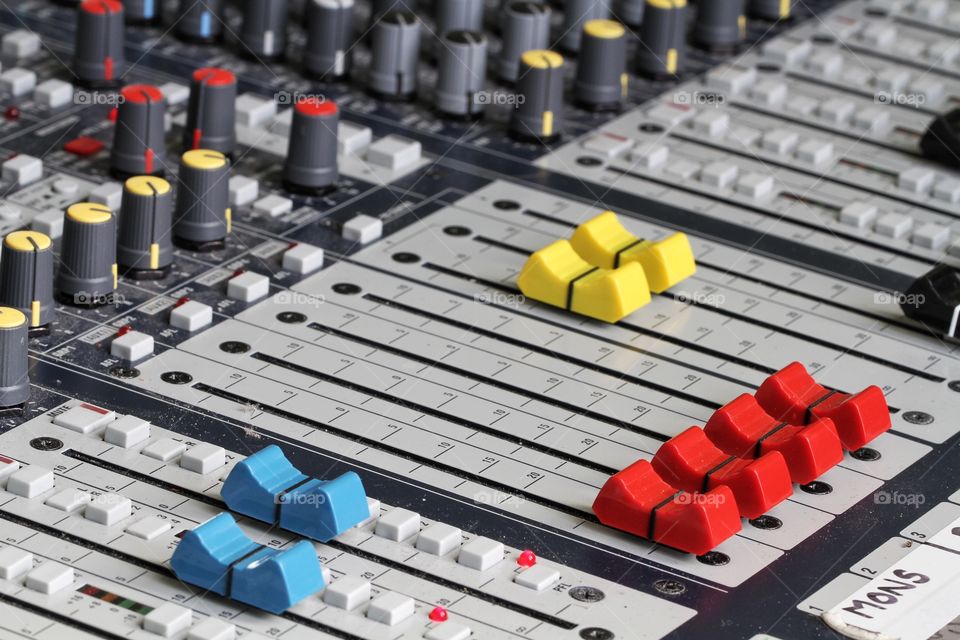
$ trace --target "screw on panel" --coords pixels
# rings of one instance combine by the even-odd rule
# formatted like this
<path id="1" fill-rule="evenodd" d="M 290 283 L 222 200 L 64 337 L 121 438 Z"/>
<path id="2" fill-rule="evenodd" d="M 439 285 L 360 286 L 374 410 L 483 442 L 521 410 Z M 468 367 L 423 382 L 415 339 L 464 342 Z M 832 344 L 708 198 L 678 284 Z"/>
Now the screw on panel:
<path id="1" fill-rule="evenodd" d="M 763 530 L 775 530 L 780 528 L 783 524 L 781 520 L 777 517 L 764 514 L 756 518 L 749 520 L 749 523 L 755 528 Z"/>
<path id="2" fill-rule="evenodd" d="M 338 283 L 332 286 L 332 290 L 336 293 L 343 295 L 354 295 L 360 293 L 362 289 L 358 286 L 354 284 L 350 283 Z"/>
<path id="3" fill-rule="evenodd" d="M 934 417 L 926 412 L 918 411 L 908 411 L 903 414 L 903 420 L 911 424 L 918 425 L 928 425 L 934 422 Z"/>
<path id="4" fill-rule="evenodd" d="M 247 353 L 251 347 L 246 343 L 239 341 L 225 341 L 219 345 L 219 348 L 226 353 L 235 354 Z"/>
<path id="5" fill-rule="evenodd" d="M 654 586 L 657 591 L 665 595 L 678 595 L 683 593 L 687 590 L 685 584 L 680 581 L 673 579 L 660 579 L 655 582 Z"/>
<path id="6" fill-rule="evenodd" d="M 285 311 L 277 314 L 276 319 L 282 323 L 291 324 L 295 324 L 302 323 L 307 321 L 307 316 L 299 312 L 289 311 Z"/>
<path id="7" fill-rule="evenodd" d="M 415 263 L 420 261 L 420 256 L 414 253 L 410 252 L 399 252 L 392 255 L 393 260 L 400 263 L 407 264 Z"/>
<path id="8" fill-rule="evenodd" d="M 800 489 L 806 493 L 813 495 L 825 495 L 831 493 L 833 489 L 831 485 L 822 481 L 816 480 L 806 484 L 800 485 Z"/>
<path id="9" fill-rule="evenodd" d="M 599 166 L 603 163 L 600 159 L 590 156 L 581 156 L 576 159 L 577 164 L 588 167 L 594 167 Z"/>
<path id="10" fill-rule="evenodd" d="M 161 380 L 168 383 L 180 385 L 187 384 L 193 381 L 193 377 L 188 373 L 180 371 L 170 371 L 161 374 Z"/>
<path id="11" fill-rule="evenodd" d="M 120 378 L 128 379 L 137 377 L 140 375 L 140 371 L 136 368 L 118 365 L 111 368 L 110 371 L 111 375 Z"/>
<path id="12" fill-rule="evenodd" d="M 875 449 L 868 447 L 863 447 L 850 453 L 851 457 L 857 460 L 866 462 L 879 460 L 882 457 L 880 452 Z"/>
<path id="13" fill-rule="evenodd" d="M 728 564 L 730 561 L 730 557 L 725 553 L 714 551 L 710 551 L 705 554 L 697 556 L 697 560 L 703 564 L 711 566 L 722 566 Z"/>
<path id="14" fill-rule="evenodd" d="M 471 234 L 471 230 L 465 226 L 457 225 L 451 225 L 444 228 L 444 232 L 448 235 L 460 237 L 461 236 L 465 236 Z"/>
<path id="15" fill-rule="evenodd" d="M 604 592 L 597 588 L 588 586 L 578 586 L 570 589 L 568 593 L 573 598 L 578 601 L 592 603 L 599 602 L 605 598 Z"/>
<path id="16" fill-rule="evenodd" d="M 59 439 L 52 437 L 45 436 L 43 437 L 39 437 L 32 439 L 29 443 L 32 448 L 42 451 L 52 451 L 60 449 L 64 446 L 64 443 Z"/>
<path id="17" fill-rule="evenodd" d="M 616 637 L 612 632 L 604 628 L 592 627 L 582 629 L 579 633 L 580 638 L 584 640 L 611 640 Z"/>
<path id="18" fill-rule="evenodd" d="M 514 210 L 519 209 L 521 205 L 517 202 L 512 200 L 501 199 L 494 202 L 493 205 L 496 209 L 503 210 Z"/>

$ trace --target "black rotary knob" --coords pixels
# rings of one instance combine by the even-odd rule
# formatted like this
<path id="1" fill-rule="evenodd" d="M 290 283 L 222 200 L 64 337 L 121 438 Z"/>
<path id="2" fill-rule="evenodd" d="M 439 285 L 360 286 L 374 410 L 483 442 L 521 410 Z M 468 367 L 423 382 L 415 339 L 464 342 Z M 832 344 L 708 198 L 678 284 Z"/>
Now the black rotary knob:
<path id="1" fill-rule="evenodd" d="M 223 0 L 180 0 L 176 30 L 177 35 L 180 39 L 190 42 L 205 44 L 217 41 L 222 36 L 223 22 L 222 18 L 223 10 Z"/>
<path id="2" fill-rule="evenodd" d="M 123 0 L 123 4 L 125 15 L 125 19 L 128 24 L 139 25 L 148 25 L 153 24 L 159 21 L 162 15 L 161 0 Z"/>
<path id="3" fill-rule="evenodd" d="M 563 21 L 561 29 L 560 46 L 563 50 L 571 52 L 579 52 L 581 40 L 583 33 L 583 25 L 592 20 L 607 19 L 610 15 L 610 9 L 607 0 L 567 0 L 564 4 Z"/>
<path id="4" fill-rule="evenodd" d="M 158 88 L 151 85 L 139 84 L 126 86 L 120 92 L 121 101 L 117 113 L 111 157 L 111 169 L 114 175 L 123 178 L 135 175 L 151 175 L 164 173 L 165 149 L 164 130 L 165 102 L 162 94 Z"/>
<path id="5" fill-rule="evenodd" d="M 336 103 L 320 98 L 311 98 L 300 101 L 295 104 L 289 139 L 288 150 L 283 172 L 284 185 L 291 191 L 311 193 L 325 192 L 333 186 L 338 176 L 337 155 L 337 136 L 339 113 Z"/>
<path id="6" fill-rule="evenodd" d="M 451 31 L 464 31 L 483 32 L 483 20 L 484 4 L 483 0 L 436 0 L 435 5 L 436 36 L 441 39 Z"/>
<path id="7" fill-rule="evenodd" d="M 644 20 L 640 30 L 640 45 L 637 49 L 636 64 L 638 73 L 650 78 L 663 79 L 679 75 L 685 66 L 686 46 L 685 42 L 687 5 L 686 0 L 648 0 L 644 12 Z"/>
<path id="8" fill-rule="evenodd" d="M 751 17 L 772 21 L 782 20 L 786 20 L 790 18 L 795 0 L 749 0 L 748 8 L 748 12 Z"/>
<path id="9" fill-rule="evenodd" d="M 78 7 L 73 68 L 75 74 L 81 84 L 92 87 L 105 87 L 115 85 L 122 74 L 125 66 L 124 45 L 124 9 L 118 0 L 86 0 Z"/>
<path id="10" fill-rule="evenodd" d="M 486 72 L 487 48 L 487 38 L 480 32 L 456 30 L 448 32 L 442 39 L 444 43 L 440 48 L 437 82 L 434 101 L 437 108 L 441 113 L 456 117 L 471 117 L 481 115 L 485 106 L 484 95 Z"/>
<path id="11" fill-rule="evenodd" d="M 417 84 L 417 67 L 420 43 L 420 22 L 414 14 L 406 11 L 396 11 L 385 14 L 376 24 L 373 33 L 372 53 L 368 81 L 368 88 L 372 93 L 385 99 L 408 100 L 414 96 Z"/>
<path id="12" fill-rule="evenodd" d="M 514 138 L 524 141 L 550 142 L 561 134 L 563 123 L 563 107 L 564 59 L 560 54 L 547 50 L 530 50 L 521 55 L 521 67 L 516 93 L 518 99 L 510 121 L 509 132 Z"/>
<path id="13" fill-rule="evenodd" d="M 122 198 L 117 246 L 117 260 L 122 273 L 138 280 L 157 279 L 165 275 L 173 261 L 173 248 L 171 236 L 172 212 L 172 190 L 170 184 L 162 178 L 154 176 L 136 176 L 125 181 Z"/>
<path id="14" fill-rule="evenodd" d="M 714 52 L 732 52 L 746 35 L 746 19 L 744 13 L 745 0 L 712 0 L 697 4 L 696 17 L 692 33 L 693 41 L 699 46 Z"/>
<path id="15" fill-rule="evenodd" d="M 225 69 L 207 67 L 198 69 L 193 73 L 185 127 L 183 145 L 188 149 L 212 149 L 228 155 L 233 153 L 236 142 L 235 134 L 237 82 L 233 73 Z"/>
<path id="16" fill-rule="evenodd" d="M 222 248 L 226 237 L 232 226 L 232 215 L 229 205 L 229 187 L 230 161 L 224 154 L 213 150 L 200 149 L 187 151 L 182 155 L 178 175 L 179 181 L 176 200 L 174 231 L 174 242 L 178 245 L 193 251 L 208 251 Z"/>
<path id="17" fill-rule="evenodd" d="M 82 202 L 69 206 L 64 221 L 60 268 L 57 280 L 57 289 L 64 302 L 79 306 L 97 306 L 113 302 L 114 293 L 117 287 L 118 271 L 116 261 L 116 229 L 114 216 L 106 206 L 89 202 Z"/>
<path id="18" fill-rule="evenodd" d="M 502 79 L 509 82 L 515 82 L 519 76 L 520 58 L 526 51 L 546 49 L 549 42 L 550 20 L 551 10 L 547 5 L 532 1 L 509 2 L 505 11 L 502 28 L 503 34 L 499 58 L 499 74 Z"/>
<path id="19" fill-rule="evenodd" d="M 28 370 L 28 325 L 26 317 L 20 310 L 8 307 L 0 307 L 0 408 L 12 408 L 22 405 L 28 400 L 30 393 Z"/>
<path id="20" fill-rule="evenodd" d="M 7 235 L 4 240 L 2 260 L 0 260 L 0 305 L 15 308 L 25 314 L 31 330 L 48 326 L 54 313 L 53 285 L 54 275 L 53 245 L 49 237 L 37 231 L 16 231 Z"/>
<path id="21" fill-rule="evenodd" d="M 287 36 L 286 32 L 287 24 L 287 0 L 246 0 L 243 13 L 243 22 L 240 34 L 241 46 L 241 52 L 256 59 L 273 59 L 282 56 L 286 47 Z"/>
<path id="22" fill-rule="evenodd" d="M 626 30 L 619 22 L 608 20 L 593 20 L 584 24 L 574 90 L 575 99 L 578 103 L 590 109 L 615 109 L 620 107 L 627 97 L 629 88 L 629 75 L 626 70 L 627 60 L 627 49 Z"/>
<path id="23" fill-rule="evenodd" d="M 313 77 L 323 79 L 340 79 L 349 75 L 352 59 L 352 26 L 354 6 L 354 0 L 308 0 L 306 11 L 307 40 L 303 55 L 304 71 Z"/>

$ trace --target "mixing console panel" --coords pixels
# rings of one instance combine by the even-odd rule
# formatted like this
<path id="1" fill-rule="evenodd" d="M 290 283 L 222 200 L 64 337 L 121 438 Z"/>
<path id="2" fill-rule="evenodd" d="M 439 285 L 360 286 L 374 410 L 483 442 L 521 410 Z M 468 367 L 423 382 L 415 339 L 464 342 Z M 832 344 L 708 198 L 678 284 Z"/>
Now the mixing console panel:
<path id="1" fill-rule="evenodd" d="M 960 635 L 960 221 L 960 0 L 6 0 L 0 12 L 0 638 L 455 640 L 827 639 L 922 640 Z"/>

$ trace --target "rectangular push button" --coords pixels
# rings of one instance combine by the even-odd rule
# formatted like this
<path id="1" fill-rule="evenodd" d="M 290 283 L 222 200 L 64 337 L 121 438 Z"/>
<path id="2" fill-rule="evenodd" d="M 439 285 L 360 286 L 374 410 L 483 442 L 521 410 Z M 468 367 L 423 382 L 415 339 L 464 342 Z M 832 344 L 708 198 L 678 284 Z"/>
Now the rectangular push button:
<path id="1" fill-rule="evenodd" d="M 132 447 L 149 439 L 150 435 L 150 423 L 135 416 L 131 415 L 125 415 L 114 421 L 107 426 L 104 432 L 104 439 L 107 443 L 126 448 Z"/>
<path id="2" fill-rule="evenodd" d="M 375 530 L 377 536 L 386 538 L 395 541 L 403 541 L 413 536 L 419 531 L 420 519 L 419 514 L 402 508 L 394 508 L 379 518 Z"/>
<path id="3" fill-rule="evenodd" d="M 516 575 L 514 581 L 520 585 L 534 590 L 538 592 L 543 591 L 553 585 L 560 579 L 560 575 L 558 571 L 545 565 L 537 564 Z"/>
<path id="4" fill-rule="evenodd" d="M 485 571 L 500 562 L 504 556 L 504 544 L 485 537 L 477 537 L 464 544 L 461 548 L 458 560 L 459 564 L 481 571 Z"/>
<path id="5" fill-rule="evenodd" d="M 53 424 L 83 434 L 89 434 L 99 430 L 110 422 L 114 420 L 115 416 L 114 412 L 86 404 L 82 404 L 73 407 L 53 419 Z"/>

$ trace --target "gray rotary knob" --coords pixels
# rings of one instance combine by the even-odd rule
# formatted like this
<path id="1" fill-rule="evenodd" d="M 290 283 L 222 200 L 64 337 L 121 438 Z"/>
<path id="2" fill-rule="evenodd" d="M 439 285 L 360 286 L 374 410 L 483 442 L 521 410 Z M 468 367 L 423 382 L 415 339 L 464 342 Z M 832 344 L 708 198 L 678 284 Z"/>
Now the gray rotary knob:
<path id="1" fill-rule="evenodd" d="M 676 76 L 684 69 L 686 50 L 685 38 L 687 5 L 685 0 L 647 0 L 644 15 L 644 19 L 639 35 L 640 41 L 636 55 L 637 72 L 649 78 L 664 79 Z"/>
<path id="2" fill-rule="evenodd" d="M 113 296 L 117 286 L 118 271 L 116 261 L 116 228 L 114 216 L 106 206 L 97 203 L 81 202 L 70 206 L 65 214 L 61 254 L 61 262 L 57 280 L 57 288 L 63 302 L 79 306 L 97 306 L 113 302 Z"/>
<path id="3" fill-rule="evenodd" d="M 502 41 L 499 59 L 499 74 L 502 79 L 509 82 L 515 82 L 518 77 L 521 56 L 527 51 L 544 49 L 548 46 L 549 38 L 551 9 L 545 4 L 529 1 L 521 1 L 508 4 L 504 16 L 502 28 Z"/>
<path id="4" fill-rule="evenodd" d="M 584 24 L 580 51 L 574 88 L 574 95 L 577 102 L 588 109 L 618 109 L 627 97 L 629 88 L 629 75 L 626 70 L 627 58 L 627 47 L 626 30 L 620 23 L 610 20 L 593 20 Z"/>
<path id="5" fill-rule="evenodd" d="M 9 307 L 0 307 L 0 407 L 10 408 L 22 405 L 30 398 L 30 384 L 28 372 L 28 325 L 26 317 L 20 310 Z"/>
<path id="6" fill-rule="evenodd" d="M 395 11 L 385 14 L 376 24 L 373 31 L 372 56 L 368 80 L 368 89 L 375 95 L 385 99 L 402 100 L 409 100 L 415 95 L 417 83 L 417 67 L 420 44 L 420 22 L 413 13 L 405 11 Z"/>
<path id="7" fill-rule="evenodd" d="M 646 0 L 618 0 L 615 5 L 615 15 L 622 23 L 633 28 L 639 27 L 643 21 L 644 11 Z"/>
<path id="8" fill-rule="evenodd" d="M 338 79 L 346 77 L 350 72 L 352 57 L 351 53 L 353 42 L 352 32 L 354 5 L 354 0 L 308 0 L 306 11 L 307 39 L 303 57 L 303 64 L 305 72 L 312 77 L 322 79 Z"/>
<path id="9" fill-rule="evenodd" d="M 226 237 L 232 226 L 232 213 L 229 207 L 229 187 L 230 161 L 223 153 L 212 150 L 199 149 L 184 152 L 179 167 L 174 228 L 174 243 L 192 251 L 209 251 L 222 248 Z"/>
<path id="10" fill-rule="evenodd" d="M 53 246 L 49 237 L 37 231 L 16 231 L 7 235 L 4 240 L 2 260 L 0 260 L 0 305 L 16 308 L 25 314 L 31 330 L 45 328 L 51 321 L 54 311 L 53 287 L 54 273 Z"/>
<path id="11" fill-rule="evenodd" d="M 161 0 L 123 0 L 123 5 L 125 13 L 125 19 L 128 24 L 139 25 L 149 25 L 154 24 L 159 21 L 162 15 Z"/>
<path id="12" fill-rule="evenodd" d="M 484 90 L 486 77 L 487 41 L 482 32 L 455 30 L 447 33 L 439 53 L 437 85 L 435 92 L 435 106 L 441 113 L 456 117 L 472 117 L 480 115 L 483 111 L 486 103 Z"/>
<path id="13" fill-rule="evenodd" d="M 694 43 L 703 48 L 713 52 L 732 52 L 745 36 L 746 20 L 744 13 L 744 6 L 745 0 L 712 0 L 708 2 L 702 2 L 697 5 L 696 14 L 692 35 Z"/>
<path id="14" fill-rule="evenodd" d="M 165 102 L 162 94 L 156 86 L 141 84 L 124 87 L 120 92 L 121 100 L 117 114 L 111 158 L 111 171 L 117 176 L 123 178 L 135 175 L 147 175 L 162 174 L 165 169 L 165 147 L 164 132 Z"/>
<path id="15" fill-rule="evenodd" d="M 274 59 L 283 55 L 286 47 L 287 36 L 286 32 L 288 7 L 287 0 L 245 0 L 242 27 L 240 33 L 240 50 L 242 54 L 258 59 Z"/>
<path id="16" fill-rule="evenodd" d="M 173 248 L 171 235 L 172 213 L 172 190 L 170 184 L 162 178 L 151 176 L 136 176 L 125 181 L 122 197 L 117 246 L 117 260 L 122 273 L 138 280 L 159 279 L 165 275 L 173 261 Z"/>
<path id="17" fill-rule="evenodd" d="M 794 0 L 749 0 L 748 7 L 748 12 L 751 17 L 770 21 L 785 20 L 791 18 Z"/>
<path id="18" fill-rule="evenodd" d="M 561 134 L 563 123 L 563 109 L 564 59 L 560 54 L 547 50 L 530 50 L 521 55 L 521 68 L 516 90 L 517 101 L 509 124 L 509 132 L 516 139 L 524 141 L 548 142 L 557 138 Z"/>
<path id="19" fill-rule="evenodd" d="M 315 98 L 300 101 L 295 104 L 289 139 L 287 155 L 283 171 L 284 184 L 290 190 L 299 192 L 314 193 L 326 191 L 333 186 L 338 176 L 337 155 L 337 136 L 339 111 L 335 102 Z"/>
<path id="20" fill-rule="evenodd" d="M 564 4 L 563 20 L 561 32 L 560 46 L 563 50 L 578 53 L 583 32 L 583 25 L 592 20 L 607 19 L 610 15 L 608 0 L 566 0 Z"/>
<path id="21" fill-rule="evenodd" d="M 435 7 L 435 18 L 436 22 L 435 31 L 437 37 L 442 38 L 451 31 L 473 31 L 482 33 L 483 29 L 484 4 L 483 0 L 436 0 Z"/>
<path id="22" fill-rule="evenodd" d="M 124 47 L 124 9 L 118 0 L 86 0 L 78 7 L 73 66 L 73 71 L 81 84 L 92 87 L 105 87 L 115 85 L 123 73 L 125 64 Z"/>
<path id="23" fill-rule="evenodd" d="M 193 73 L 185 126 L 183 144 L 188 149 L 212 149 L 229 155 L 233 153 L 236 142 L 235 132 L 237 83 L 233 73 L 225 69 L 207 67 L 198 69 Z"/>
<path id="24" fill-rule="evenodd" d="M 223 27 L 222 17 L 223 13 L 223 0 L 180 0 L 176 30 L 177 36 L 185 41 L 205 44 L 215 42 L 221 38 Z"/>

